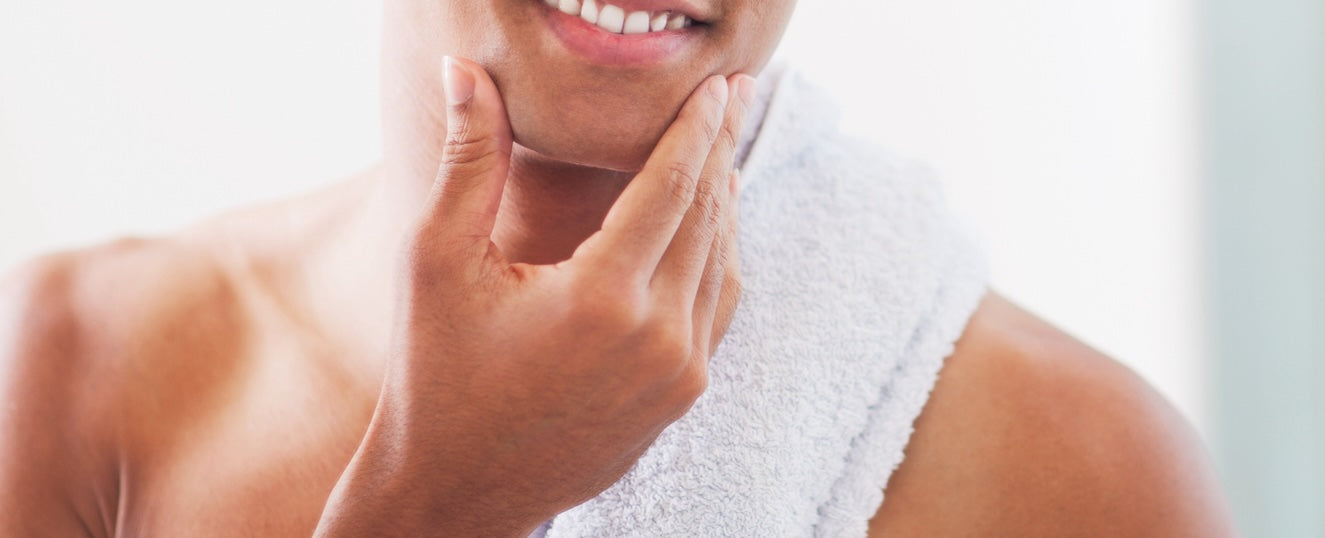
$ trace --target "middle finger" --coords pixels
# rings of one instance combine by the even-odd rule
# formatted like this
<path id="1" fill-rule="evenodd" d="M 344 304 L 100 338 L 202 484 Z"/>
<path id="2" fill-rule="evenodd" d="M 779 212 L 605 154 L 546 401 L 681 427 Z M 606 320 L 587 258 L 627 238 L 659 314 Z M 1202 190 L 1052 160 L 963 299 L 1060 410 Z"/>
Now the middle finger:
<path id="1" fill-rule="evenodd" d="M 676 234 L 664 253 L 651 283 L 651 288 L 655 294 L 685 312 L 690 312 L 696 298 L 716 236 L 724 221 L 723 212 L 730 196 L 728 187 L 735 150 L 741 133 L 744 117 L 754 93 L 754 79 L 746 75 L 735 75 L 730 82 L 737 98 L 729 100 L 721 130 L 706 160 L 697 187 L 694 201 L 684 217 Z"/>

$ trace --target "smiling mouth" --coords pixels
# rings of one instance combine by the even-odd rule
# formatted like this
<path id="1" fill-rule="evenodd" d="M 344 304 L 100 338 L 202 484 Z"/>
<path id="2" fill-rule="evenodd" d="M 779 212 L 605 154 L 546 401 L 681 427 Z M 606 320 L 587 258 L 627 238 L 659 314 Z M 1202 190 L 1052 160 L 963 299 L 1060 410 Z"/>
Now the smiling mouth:
<path id="1" fill-rule="evenodd" d="M 669 11 L 629 11 L 601 0 L 543 0 L 547 5 L 568 15 L 578 17 L 590 24 L 606 32 L 624 35 L 634 35 L 665 32 L 680 30 L 700 23 L 683 14 Z"/>

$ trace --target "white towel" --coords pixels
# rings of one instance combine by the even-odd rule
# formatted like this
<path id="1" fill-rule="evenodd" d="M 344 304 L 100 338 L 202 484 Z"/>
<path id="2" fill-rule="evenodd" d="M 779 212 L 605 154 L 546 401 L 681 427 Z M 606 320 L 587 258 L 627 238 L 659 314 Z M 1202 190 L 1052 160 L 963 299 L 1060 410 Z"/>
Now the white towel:
<path id="1" fill-rule="evenodd" d="M 710 386 L 688 414 L 668 428 L 621 481 L 593 499 L 554 518 L 535 533 L 550 538 L 593 537 L 736 537 L 865 536 L 867 523 L 880 506 L 887 479 L 901 461 L 914 422 L 927 399 L 942 365 L 986 289 L 986 262 L 979 246 L 946 210 L 939 184 L 924 170 L 836 132 L 837 113 L 829 98 L 792 69 L 779 75 L 764 73 L 760 83 L 772 96 L 744 163 L 740 244 L 745 292 L 726 337 L 711 361 Z"/>

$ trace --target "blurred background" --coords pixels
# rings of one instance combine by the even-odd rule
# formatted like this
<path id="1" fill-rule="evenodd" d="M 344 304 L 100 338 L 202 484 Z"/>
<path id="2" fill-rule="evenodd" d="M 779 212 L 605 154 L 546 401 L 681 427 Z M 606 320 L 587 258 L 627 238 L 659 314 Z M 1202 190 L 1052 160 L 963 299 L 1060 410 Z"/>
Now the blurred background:
<path id="1" fill-rule="evenodd" d="M 983 241 L 991 257 L 994 287 L 1088 343 L 1128 364 L 1163 392 L 1197 427 L 1215 455 L 1242 530 L 1248 536 L 1325 536 L 1325 0 L 1002 0 L 802 0 L 781 54 L 842 97 L 845 128 L 929 164 L 945 179 L 951 204 Z M 379 4 L 238 0 L 213 5 L 142 0 L 5 2 L 0 19 L 0 268 L 40 252 L 125 235 L 163 232 L 237 205 L 301 192 L 371 165 L 379 155 L 377 93 Z"/>

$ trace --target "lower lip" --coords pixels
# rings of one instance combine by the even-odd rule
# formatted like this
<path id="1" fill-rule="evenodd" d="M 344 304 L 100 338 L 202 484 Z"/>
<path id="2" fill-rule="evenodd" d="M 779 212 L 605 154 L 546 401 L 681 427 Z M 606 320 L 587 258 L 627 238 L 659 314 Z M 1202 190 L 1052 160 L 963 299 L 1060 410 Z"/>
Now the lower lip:
<path id="1" fill-rule="evenodd" d="M 697 37 L 696 31 L 701 27 L 693 26 L 681 29 L 626 35 L 608 32 L 579 17 L 566 14 L 539 1 L 553 32 L 568 49 L 596 65 L 611 66 L 644 66 L 663 62 L 675 54 Z"/>

